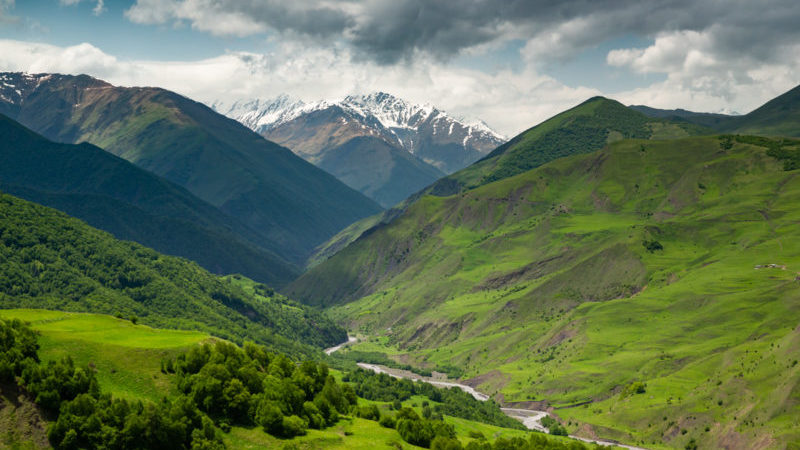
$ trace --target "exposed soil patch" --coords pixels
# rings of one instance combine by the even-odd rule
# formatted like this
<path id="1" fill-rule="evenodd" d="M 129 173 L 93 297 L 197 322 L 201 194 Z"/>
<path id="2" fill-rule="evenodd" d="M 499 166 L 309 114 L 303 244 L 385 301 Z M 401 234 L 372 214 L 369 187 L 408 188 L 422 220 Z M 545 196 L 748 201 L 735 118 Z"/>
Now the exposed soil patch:
<path id="1" fill-rule="evenodd" d="M 16 385 L 2 384 L 0 388 L 0 447 L 13 447 L 13 444 L 30 443 L 36 448 L 50 448 L 46 433 L 47 426 L 42 412 L 25 394 L 20 391 Z"/>
<path id="2" fill-rule="evenodd" d="M 488 383 L 499 389 L 506 385 L 511 378 L 498 370 L 493 370 L 486 373 L 463 381 L 464 384 L 475 388 L 481 385 Z"/>
<path id="3" fill-rule="evenodd" d="M 536 279 L 550 272 L 549 268 L 554 265 L 565 256 L 563 255 L 558 255 L 553 257 L 531 263 L 521 268 L 505 274 L 486 278 L 483 282 L 475 286 L 471 292 L 476 292 L 486 290 L 495 290 L 522 280 L 527 280 Z"/>

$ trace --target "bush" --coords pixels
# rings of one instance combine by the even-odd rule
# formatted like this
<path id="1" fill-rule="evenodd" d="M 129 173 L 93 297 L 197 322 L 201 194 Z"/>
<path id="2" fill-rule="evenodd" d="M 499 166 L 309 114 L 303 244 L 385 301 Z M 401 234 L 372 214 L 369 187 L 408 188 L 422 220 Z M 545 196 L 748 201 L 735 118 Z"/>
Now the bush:
<path id="1" fill-rule="evenodd" d="M 461 442 L 454 438 L 450 438 L 442 436 L 437 436 L 431 441 L 430 448 L 433 450 L 462 450 Z"/>
<path id="2" fill-rule="evenodd" d="M 356 408 L 356 413 L 357 417 L 363 418 L 368 420 L 379 421 L 381 416 L 379 411 L 376 405 L 372 404 L 373 405 L 361 406 Z"/>
<path id="3" fill-rule="evenodd" d="M 396 427 L 396 423 L 395 418 L 391 415 L 382 415 L 379 421 L 380 425 L 386 428 L 390 428 L 394 429 Z"/>
<path id="4" fill-rule="evenodd" d="M 303 419 L 295 415 L 283 417 L 282 424 L 282 432 L 283 436 L 288 437 L 293 437 L 298 436 L 305 435 L 308 426 L 307 422 Z"/>

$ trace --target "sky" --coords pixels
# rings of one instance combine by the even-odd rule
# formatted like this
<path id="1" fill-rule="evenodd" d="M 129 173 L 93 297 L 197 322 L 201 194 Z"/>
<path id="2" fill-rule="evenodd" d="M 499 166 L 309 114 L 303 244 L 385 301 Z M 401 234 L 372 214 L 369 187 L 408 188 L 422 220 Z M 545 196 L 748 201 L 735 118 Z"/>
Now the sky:
<path id="1" fill-rule="evenodd" d="M 204 102 L 274 97 L 285 94 L 307 101 L 342 99 L 345 95 L 384 91 L 416 103 L 429 103 L 457 116 L 480 120 L 509 137 L 593 96 L 602 95 L 625 103 L 711 112 L 746 113 L 800 83 L 800 8 L 796 0 L 493 0 L 0 0 L 0 71 L 85 73 L 122 86 L 160 86 Z"/>

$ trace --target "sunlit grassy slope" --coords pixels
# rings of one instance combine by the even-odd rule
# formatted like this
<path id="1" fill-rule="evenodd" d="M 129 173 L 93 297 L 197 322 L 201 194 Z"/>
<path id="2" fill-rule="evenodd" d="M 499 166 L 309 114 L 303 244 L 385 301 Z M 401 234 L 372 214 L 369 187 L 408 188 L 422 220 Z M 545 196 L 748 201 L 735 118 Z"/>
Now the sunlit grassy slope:
<path id="1" fill-rule="evenodd" d="M 32 328 L 40 334 L 40 357 L 43 361 L 54 360 L 69 356 L 81 367 L 94 367 L 101 389 L 116 396 L 132 399 L 145 399 L 156 401 L 168 394 L 172 388 L 166 375 L 160 372 L 161 359 L 172 357 L 201 342 L 213 339 L 210 335 L 199 332 L 157 329 L 142 325 L 135 325 L 129 321 L 106 315 L 62 312 L 46 310 L 14 309 L 0 311 L 0 319 L 19 319 L 30 323 Z"/>
<path id="2" fill-rule="evenodd" d="M 291 286 L 296 297 L 335 306 L 332 312 L 355 331 L 389 338 L 368 343 L 369 351 L 380 347 L 423 365 L 449 364 L 463 367 L 481 388 L 509 402 L 541 400 L 557 408 L 557 415 L 584 425 L 567 427 L 573 432 L 598 433 L 630 442 L 682 448 L 693 438 L 706 448 L 728 445 L 732 448 L 780 447 L 800 439 L 800 366 L 800 331 L 796 328 L 800 314 L 800 181 L 797 170 L 784 171 L 783 163 L 767 155 L 764 147 L 713 137 L 661 141 L 623 140 L 595 153 L 559 159 L 544 166 L 452 197 L 423 197 L 391 224 L 379 228 L 308 272 Z M 627 395 L 626 387 L 636 382 L 646 383 L 645 393 Z M 796 141 L 785 145 L 786 152 L 798 152 Z"/>

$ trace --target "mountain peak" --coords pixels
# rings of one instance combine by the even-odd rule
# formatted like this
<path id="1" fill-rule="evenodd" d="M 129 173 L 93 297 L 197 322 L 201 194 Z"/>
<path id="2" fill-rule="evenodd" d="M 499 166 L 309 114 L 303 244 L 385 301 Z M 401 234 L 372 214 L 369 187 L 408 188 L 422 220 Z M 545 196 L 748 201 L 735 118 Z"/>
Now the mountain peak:
<path id="1" fill-rule="evenodd" d="M 360 135 L 378 137 L 388 143 L 399 147 L 448 173 L 461 168 L 505 142 L 505 138 L 481 121 L 468 121 L 452 116 L 430 104 L 415 104 L 384 91 L 376 91 L 370 93 L 349 95 L 338 101 L 320 101 L 307 103 L 285 95 L 269 100 L 253 100 L 236 102 L 228 106 L 223 102 L 211 103 L 214 109 L 242 123 L 268 138 L 291 148 L 304 157 L 315 155 L 348 136 Z M 293 131 L 291 139 L 286 133 L 287 127 L 295 129 L 294 122 L 311 120 L 313 114 L 315 123 L 321 120 L 333 121 L 326 133 L 333 133 L 332 139 L 325 139 L 316 134 L 300 143 L 296 139 L 297 131 Z M 447 156 L 427 154 L 427 149 L 432 146 L 448 146 Z M 442 158 L 453 160 L 449 163 L 443 162 Z M 327 111 L 325 115 L 314 114 L 322 111 Z M 459 152 L 469 156 L 456 156 Z"/>

